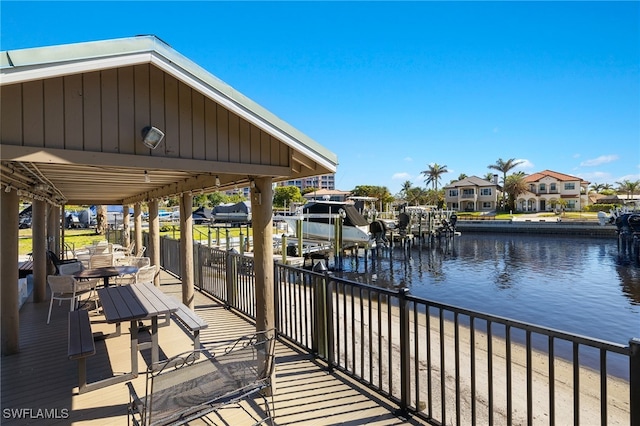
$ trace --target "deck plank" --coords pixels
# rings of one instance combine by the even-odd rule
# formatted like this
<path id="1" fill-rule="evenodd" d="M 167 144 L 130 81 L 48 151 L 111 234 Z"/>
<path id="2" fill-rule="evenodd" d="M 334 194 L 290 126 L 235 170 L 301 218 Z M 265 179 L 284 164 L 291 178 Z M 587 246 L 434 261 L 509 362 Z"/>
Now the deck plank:
<path id="1" fill-rule="evenodd" d="M 38 409 L 46 410 L 62 418 L 32 420 L 33 424 L 98 426 L 127 424 L 126 407 L 129 400 L 128 393 L 124 382 L 80 395 L 77 392 L 77 364 L 67 358 L 67 342 L 68 307 L 54 306 L 50 325 L 46 324 L 48 302 L 33 303 L 31 297 L 20 310 L 20 354 L 2 357 L 1 381 L 1 405 L 3 409 L 31 409 L 34 415 Z M 405 420 L 392 415 L 397 407 L 341 374 L 325 372 L 321 362 L 314 361 L 311 355 L 279 341 L 276 347 L 276 393 L 274 397 L 277 425 L 374 424 L 378 425 L 425 424 L 417 419 Z M 201 331 L 201 341 L 204 347 L 219 345 L 255 331 L 254 325 L 203 294 L 196 292 L 195 307 L 197 314 L 208 323 L 209 327 Z M 123 324 L 122 336 L 96 341 L 96 354 L 87 360 L 87 376 L 89 382 L 130 371 L 129 325 Z M 160 358 L 169 357 L 192 348 L 193 343 L 189 335 L 180 327 L 173 323 L 159 329 Z M 195 422 L 191 424 L 252 424 L 251 414 L 260 409 L 261 404 L 246 403 L 243 410 L 230 408 L 209 417 L 209 423 Z M 181 289 L 179 281 L 162 270 L 161 275 L 161 289 L 181 301 Z M 115 331 L 115 325 L 105 323 L 103 316 L 91 313 L 93 334 L 107 334 Z M 142 350 L 137 356 L 141 373 L 151 360 L 150 350 Z M 144 394 L 144 373 L 132 381 L 138 393 Z M 25 420 L 2 418 L 2 425 L 21 425 Z M 140 333 L 140 341 L 150 338 L 148 333 Z"/>

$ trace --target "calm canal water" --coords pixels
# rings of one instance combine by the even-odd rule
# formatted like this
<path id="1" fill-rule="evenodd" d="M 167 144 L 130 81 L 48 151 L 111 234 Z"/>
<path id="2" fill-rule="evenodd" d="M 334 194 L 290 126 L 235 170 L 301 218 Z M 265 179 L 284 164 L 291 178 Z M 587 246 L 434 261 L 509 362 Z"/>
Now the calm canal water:
<path id="1" fill-rule="evenodd" d="M 343 271 L 335 274 L 354 281 L 390 288 L 408 287 L 411 294 L 435 301 L 616 343 L 627 345 L 631 337 L 640 337 L 640 266 L 619 255 L 616 239 L 512 234 L 480 234 L 464 233 L 451 244 L 417 247 L 405 251 L 398 246 L 383 251 L 366 262 L 361 258 L 348 257 L 344 260 Z"/>

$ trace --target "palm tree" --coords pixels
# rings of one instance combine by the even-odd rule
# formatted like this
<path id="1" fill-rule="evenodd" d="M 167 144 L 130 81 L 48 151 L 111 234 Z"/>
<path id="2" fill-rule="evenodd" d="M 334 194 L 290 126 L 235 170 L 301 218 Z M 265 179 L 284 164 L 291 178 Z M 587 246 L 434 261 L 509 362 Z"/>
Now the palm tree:
<path id="1" fill-rule="evenodd" d="M 499 158 L 496 163 L 488 166 L 489 169 L 497 170 L 503 173 L 503 181 L 502 179 L 503 186 L 506 186 L 507 176 L 507 172 L 508 172 L 523 162 L 524 161 L 518 161 L 514 158 L 505 161 L 501 158 Z M 507 192 L 503 190 L 503 205 L 506 210 L 506 202 Z"/>
<path id="2" fill-rule="evenodd" d="M 623 192 L 627 194 L 627 199 L 630 199 L 631 197 L 636 191 L 640 185 L 640 181 L 636 181 L 624 180 L 621 182 L 615 182 L 618 186 L 618 192 Z"/>
<path id="3" fill-rule="evenodd" d="M 518 196 L 524 193 L 528 190 L 528 184 L 524 181 L 525 174 L 521 172 L 519 173 L 515 173 L 511 175 L 506 178 L 506 182 L 503 189 L 504 189 L 503 193 L 508 194 L 509 198 L 509 206 L 511 210 L 515 210 L 515 206 Z"/>
<path id="4" fill-rule="evenodd" d="M 593 183 L 590 187 L 591 190 L 597 193 L 599 193 L 604 189 L 604 185 L 603 184 Z"/>
<path id="5" fill-rule="evenodd" d="M 494 176 L 495 175 L 491 172 L 489 172 L 485 175 L 484 179 L 490 182 L 493 182 Z"/>
<path id="6" fill-rule="evenodd" d="M 461 173 L 458 177 L 458 181 L 465 179 L 469 176 L 464 173 Z"/>
<path id="7" fill-rule="evenodd" d="M 411 181 L 408 180 L 404 182 L 401 187 L 401 192 L 404 196 L 406 198 L 408 194 L 412 187 L 412 185 Z"/>
<path id="8" fill-rule="evenodd" d="M 437 191 L 438 187 L 438 183 L 442 175 L 449 172 L 446 165 L 440 165 L 435 163 L 432 165 L 428 165 L 429 169 L 421 172 L 420 173 L 426 177 L 425 182 L 427 186 L 431 184 L 433 188 Z"/>

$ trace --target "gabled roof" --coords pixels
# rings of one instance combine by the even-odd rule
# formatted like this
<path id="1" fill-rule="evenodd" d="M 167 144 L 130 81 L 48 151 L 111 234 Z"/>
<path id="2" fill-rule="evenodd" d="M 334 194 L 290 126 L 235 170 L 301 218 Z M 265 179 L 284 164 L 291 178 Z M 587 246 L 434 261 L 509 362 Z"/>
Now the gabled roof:
<path id="1" fill-rule="evenodd" d="M 550 177 L 555 179 L 558 181 L 578 181 L 584 184 L 590 183 L 578 177 L 549 170 L 545 170 L 543 171 L 528 175 L 525 178 L 525 182 L 530 183 L 537 182 L 546 177 Z"/>
<path id="2" fill-rule="evenodd" d="M 335 171 L 337 156 L 312 139 L 219 79 L 206 70 L 176 51 L 156 36 L 148 35 L 126 38 L 6 51 L 0 52 L 0 72 L 2 85 L 112 68 L 147 63 L 152 63 L 187 84 L 208 94 L 218 102 L 237 114 L 262 127 L 267 127 L 279 137 L 296 149 L 307 154 L 312 153 L 321 158 L 321 162 Z"/>
<path id="3" fill-rule="evenodd" d="M 39 197 L 56 204 L 128 204 L 195 191 L 224 190 L 248 185 L 253 178 L 269 177 L 277 181 L 335 173 L 338 162 L 335 154 L 179 53 L 154 35 L 7 51 L 0 52 L 1 119 L 0 144 L 2 155 L 1 187 L 16 190 L 28 197 Z M 142 142 L 141 130 L 156 125 L 166 135 L 157 149 L 149 149 Z"/>
<path id="4" fill-rule="evenodd" d="M 475 176 L 471 176 L 451 183 L 445 186 L 444 188 L 448 188 L 465 187 L 471 186 L 482 187 L 496 187 L 500 186 L 491 181 Z"/>

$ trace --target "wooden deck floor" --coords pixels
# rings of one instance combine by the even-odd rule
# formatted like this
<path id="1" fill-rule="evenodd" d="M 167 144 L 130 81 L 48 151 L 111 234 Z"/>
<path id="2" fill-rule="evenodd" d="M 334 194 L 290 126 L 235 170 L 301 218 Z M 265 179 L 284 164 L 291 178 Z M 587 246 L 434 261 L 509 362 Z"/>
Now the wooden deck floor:
<path id="1" fill-rule="evenodd" d="M 77 391 L 77 363 L 67 359 L 67 306 L 54 304 L 50 325 L 46 324 L 48 302 L 35 304 L 30 298 L 20 310 L 20 354 L 1 357 L 1 391 L 2 425 L 40 424 L 45 425 L 123 425 L 127 423 L 126 406 L 129 400 L 126 385 L 122 383 L 79 395 Z M 311 355 L 280 341 L 276 348 L 276 364 L 275 425 L 380 425 L 425 424 L 417 419 L 402 419 L 393 415 L 398 406 L 374 394 L 342 374 L 328 372 Z M 205 348 L 227 342 L 255 330 L 254 325 L 203 294 L 196 293 L 196 312 L 210 324 L 201 334 L 201 340 Z M 87 360 L 88 382 L 126 372 L 130 362 L 129 333 L 124 324 L 122 336 L 96 342 L 96 354 Z M 190 349 L 192 341 L 179 325 L 172 322 L 170 326 L 159 328 L 160 355 L 168 357 Z M 246 404 L 241 408 L 224 409 L 219 417 L 214 415 L 192 424 L 241 425 L 252 424 L 251 414 L 262 408 L 257 404 Z M 163 271 L 161 276 L 162 290 L 181 299 L 180 281 Z M 108 333 L 114 329 L 112 325 L 100 323 L 101 315 L 91 315 L 93 332 Z M 149 350 L 138 353 L 140 372 L 144 370 L 150 358 Z M 138 392 L 144 394 L 144 373 L 133 381 Z"/>

